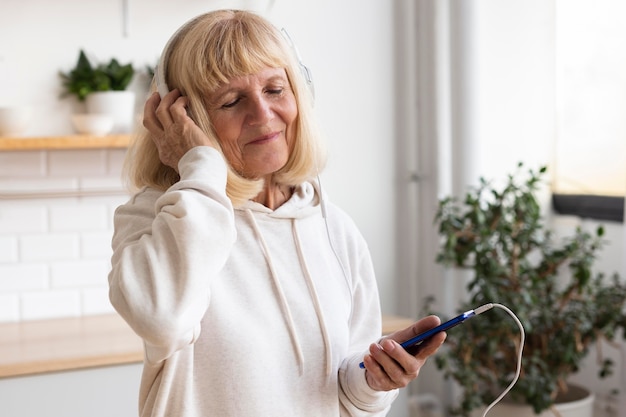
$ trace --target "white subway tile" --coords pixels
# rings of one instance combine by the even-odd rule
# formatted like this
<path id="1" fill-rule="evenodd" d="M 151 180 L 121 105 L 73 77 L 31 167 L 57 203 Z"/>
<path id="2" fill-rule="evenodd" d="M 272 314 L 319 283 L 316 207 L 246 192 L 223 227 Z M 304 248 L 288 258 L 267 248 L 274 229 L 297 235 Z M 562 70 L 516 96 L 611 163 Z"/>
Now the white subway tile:
<path id="1" fill-rule="evenodd" d="M 100 175 L 106 174 L 106 167 L 107 163 L 105 150 L 69 150 L 65 151 L 48 151 L 48 174 L 52 176 L 61 176 Z"/>
<path id="2" fill-rule="evenodd" d="M 126 190 L 122 181 L 119 176 L 103 176 L 99 177 L 81 177 L 79 182 L 81 190 L 119 190 L 119 194 L 126 194 Z"/>
<path id="3" fill-rule="evenodd" d="M 48 228 L 47 225 L 47 211 L 44 206 L 22 205 L 14 205 L 10 206 L 4 205 L 0 205 L 0 234 L 36 233 L 46 232 Z"/>
<path id="4" fill-rule="evenodd" d="M 97 233 L 83 233 L 81 237 L 81 257 L 84 259 L 110 259 L 112 252 L 111 244 L 112 236 L 112 231 Z"/>
<path id="5" fill-rule="evenodd" d="M 68 290 L 66 291 L 55 291 L 29 292 L 21 294 L 21 316 L 22 320 L 32 320 L 66 317 L 75 317 L 80 316 L 80 292 L 76 290 Z"/>
<path id="6" fill-rule="evenodd" d="M 36 194 L 39 192 L 46 192 L 62 190 L 76 190 L 78 187 L 78 180 L 74 178 L 59 178 L 53 179 L 49 178 L 43 179 L 4 179 L 0 178 L 0 195 L 5 195 L 9 193 L 13 194 L 18 193 L 25 194 L 23 193 Z"/>
<path id="7" fill-rule="evenodd" d="M 45 175 L 46 170 L 44 152 L 30 151 L 16 151 L 14 152 L 0 152 L 0 178 L 5 178 L 14 179 L 17 177 L 40 177 Z"/>
<path id="8" fill-rule="evenodd" d="M 71 262 L 57 262 L 52 264 L 50 268 L 51 286 L 54 288 L 79 288 L 101 286 L 105 286 L 109 284 L 107 279 L 110 268 L 110 261 L 106 260 L 99 260 L 87 261 L 82 260 Z"/>
<path id="9" fill-rule="evenodd" d="M 126 155 L 127 151 L 126 149 L 112 149 L 108 151 L 108 173 L 116 175 L 119 178 L 123 169 L 124 160 Z"/>
<path id="10" fill-rule="evenodd" d="M 20 256 L 22 261 L 31 262 L 46 261 L 67 260 L 78 259 L 79 255 L 79 236 L 75 234 L 50 234 L 44 235 L 21 236 L 19 239 L 20 251 Z"/>
<path id="11" fill-rule="evenodd" d="M 25 264 L 21 263 L 17 264 L 0 265 L 0 292 L 14 292 L 38 290 L 43 290 L 48 288 L 48 267 L 44 264 Z"/>
<path id="12" fill-rule="evenodd" d="M 20 320 L 19 307 L 19 297 L 16 295 L 0 295 L 0 322 L 17 322 Z"/>
<path id="13" fill-rule="evenodd" d="M 61 205 L 50 207 L 50 229 L 52 232 L 75 231 L 89 231 L 106 230 L 108 222 L 107 217 L 108 214 L 106 205 L 80 204 L 75 205 Z"/>
<path id="14" fill-rule="evenodd" d="M 114 313 L 115 311 L 109 300 L 109 292 L 108 287 L 103 287 L 101 288 L 90 288 L 82 291 L 82 311 L 83 315 L 93 315 Z"/>
<path id="15" fill-rule="evenodd" d="M 18 258 L 18 242 L 16 236 L 0 236 L 0 263 L 8 263 L 17 262 Z"/>

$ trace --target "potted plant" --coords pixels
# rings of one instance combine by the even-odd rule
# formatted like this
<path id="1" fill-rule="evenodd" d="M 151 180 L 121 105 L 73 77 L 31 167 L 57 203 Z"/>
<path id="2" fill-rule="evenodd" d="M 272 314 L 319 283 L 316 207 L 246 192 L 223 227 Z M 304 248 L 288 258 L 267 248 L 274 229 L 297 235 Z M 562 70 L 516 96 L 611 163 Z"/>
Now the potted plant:
<path id="1" fill-rule="evenodd" d="M 82 48 L 75 66 L 67 72 L 59 72 L 64 90 L 62 97 L 73 95 L 81 102 L 85 102 L 87 113 L 106 114 L 113 118 L 113 131 L 118 133 L 131 131 L 132 126 L 135 98 L 134 92 L 127 90 L 135 74 L 135 70 L 132 63 L 122 64 L 114 57 L 107 63 L 92 64 Z"/>
<path id="2" fill-rule="evenodd" d="M 556 242 L 552 231 L 546 229 L 536 195 L 547 168 L 528 170 L 523 178 L 522 163 L 500 189 L 481 177 L 479 186 L 468 191 L 464 199 L 444 198 L 439 201 L 436 222 L 442 241 L 436 261 L 441 264 L 469 270 L 471 274 L 467 286 L 468 300 L 458 311 L 466 311 L 490 302 L 506 305 L 518 316 L 527 332 L 520 378 L 510 393 L 511 399 L 530 405 L 536 414 L 552 407 L 558 394 L 567 390 L 568 377 L 579 369 L 592 344 L 604 339 L 611 340 L 618 334 L 618 330 L 626 331 L 626 286 L 616 274 L 610 278 L 593 270 L 596 256 L 605 243 L 603 226 L 591 234 L 578 228 L 573 236 Z M 436 358 L 437 367 L 443 371 L 446 378 L 453 378 L 462 389 L 460 403 L 452 409 L 452 414 L 468 416 L 471 411 L 491 403 L 510 383 L 515 367 L 519 330 L 513 320 L 499 309 L 495 309 L 448 332 L 445 351 Z M 600 364 L 599 377 L 611 374 L 613 363 L 605 358 Z"/>

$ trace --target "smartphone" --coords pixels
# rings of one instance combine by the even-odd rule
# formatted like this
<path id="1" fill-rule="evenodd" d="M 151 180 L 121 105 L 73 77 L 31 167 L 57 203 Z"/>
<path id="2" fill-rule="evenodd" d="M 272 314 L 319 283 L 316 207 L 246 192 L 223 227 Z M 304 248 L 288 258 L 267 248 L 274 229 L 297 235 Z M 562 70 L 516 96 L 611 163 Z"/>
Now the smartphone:
<path id="1" fill-rule="evenodd" d="M 406 341 L 401 343 L 401 346 L 409 353 L 413 355 L 417 353 L 420 347 L 423 343 L 425 341 L 436 334 L 440 332 L 448 330 L 460 324 L 466 320 L 476 315 L 475 310 L 469 310 L 435 327 L 417 335 L 414 337 Z M 360 368 L 364 368 L 364 363 L 360 362 Z"/>

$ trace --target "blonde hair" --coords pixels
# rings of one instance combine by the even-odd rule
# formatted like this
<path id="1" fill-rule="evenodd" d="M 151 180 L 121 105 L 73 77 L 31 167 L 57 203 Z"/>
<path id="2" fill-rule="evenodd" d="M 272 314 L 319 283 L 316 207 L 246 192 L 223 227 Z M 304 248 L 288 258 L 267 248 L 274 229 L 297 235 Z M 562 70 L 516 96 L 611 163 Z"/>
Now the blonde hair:
<path id="1" fill-rule="evenodd" d="M 163 51 L 166 68 L 166 81 L 170 89 L 177 88 L 189 99 L 188 111 L 190 116 L 209 137 L 216 149 L 223 153 L 205 107 L 204 98 L 232 78 L 252 74 L 266 67 L 284 68 L 296 101 L 298 112 L 296 119 L 295 139 L 287 163 L 274 174 L 274 180 L 280 184 L 294 186 L 315 177 L 324 165 L 326 156 L 322 141 L 313 118 L 313 98 L 291 46 L 274 26 L 265 19 L 251 12 L 236 10 L 221 10 L 207 13 L 194 18 L 183 26 L 171 41 L 167 51 Z M 129 148 L 125 163 L 125 174 L 130 185 L 139 188 L 146 186 L 153 187 L 164 191 L 180 179 L 177 172 L 160 161 L 157 149 L 148 130 L 142 129 L 135 136 Z M 235 207 L 257 195 L 262 190 L 263 180 L 243 178 L 227 161 L 228 169 L 226 192 Z M 153 81 L 152 91 L 156 89 Z"/>

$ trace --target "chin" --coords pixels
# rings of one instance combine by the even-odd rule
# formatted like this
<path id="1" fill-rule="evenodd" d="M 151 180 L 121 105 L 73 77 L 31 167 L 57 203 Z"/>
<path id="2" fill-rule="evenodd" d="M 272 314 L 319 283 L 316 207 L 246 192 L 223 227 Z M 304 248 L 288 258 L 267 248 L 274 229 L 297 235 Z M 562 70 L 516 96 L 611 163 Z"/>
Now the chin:
<path id="1" fill-rule="evenodd" d="M 257 169 L 248 169 L 244 170 L 242 175 L 250 179 L 260 179 L 274 174 L 280 170 L 286 165 L 287 161 L 286 160 L 283 162 L 267 163 Z"/>

